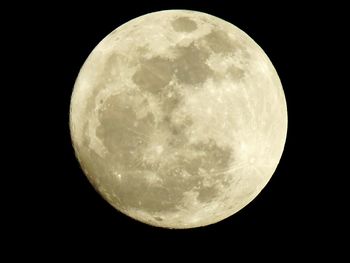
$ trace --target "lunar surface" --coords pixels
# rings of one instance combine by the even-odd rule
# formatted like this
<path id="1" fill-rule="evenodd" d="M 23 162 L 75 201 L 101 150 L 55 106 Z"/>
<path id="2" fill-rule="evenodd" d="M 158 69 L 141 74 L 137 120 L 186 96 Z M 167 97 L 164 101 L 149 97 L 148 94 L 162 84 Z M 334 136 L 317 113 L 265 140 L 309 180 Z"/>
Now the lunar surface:
<path id="1" fill-rule="evenodd" d="M 287 129 L 287 107 L 281 83 L 271 62 L 261 48 L 245 33 L 233 25 L 219 18 L 203 13 L 184 10 L 170 10 L 147 14 L 132 20 L 119 27 L 103 39 L 91 53 L 82 67 L 75 84 L 71 100 L 70 119 L 71 136 L 76 155 L 84 172 L 97 191 L 116 209 L 137 220 L 155 226 L 170 228 L 190 228 L 213 224 L 234 214 L 254 199 L 269 181 L 277 166 L 283 151 Z"/>

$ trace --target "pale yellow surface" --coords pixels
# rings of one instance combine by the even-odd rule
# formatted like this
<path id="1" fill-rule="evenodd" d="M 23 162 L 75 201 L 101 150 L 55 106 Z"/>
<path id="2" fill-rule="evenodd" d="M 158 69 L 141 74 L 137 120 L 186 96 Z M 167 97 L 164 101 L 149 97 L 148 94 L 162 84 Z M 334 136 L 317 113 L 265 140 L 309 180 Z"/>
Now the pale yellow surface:
<path id="1" fill-rule="evenodd" d="M 130 21 L 118 28 L 101 41 L 86 60 L 76 81 L 71 101 L 70 121 L 71 135 L 76 155 L 87 177 L 100 194 L 117 209 L 135 219 L 156 226 L 172 228 L 188 228 L 212 224 L 230 216 L 245 206 L 256 197 L 272 176 L 281 157 L 287 133 L 287 110 L 283 90 L 275 69 L 262 49 L 245 33 L 230 23 L 210 15 L 193 11 L 171 10 L 147 14 Z"/>

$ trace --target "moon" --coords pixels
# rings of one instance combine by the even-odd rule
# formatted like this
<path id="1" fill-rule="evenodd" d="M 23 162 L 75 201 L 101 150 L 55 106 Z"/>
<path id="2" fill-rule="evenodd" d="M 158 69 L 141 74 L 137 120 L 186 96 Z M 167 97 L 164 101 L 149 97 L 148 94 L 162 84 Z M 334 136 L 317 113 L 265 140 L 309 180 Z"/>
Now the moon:
<path id="1" fill-rule="evenodd" d="M 70 115 L 70 128 L 73 147 L 82 169 L 93 186 L 114 208 L 134 219 L 150 225 L 168 228 L 193 228 L 216 223 L 236 213 L 253 200 L 267 184 L 276 169 L 283 151 L 287 132 L 287 108 L 283 89 L 276 70 L 263 50 L 245 33 L 235 26 L 217 17 L 201 12 L 185 10 L 167 10 L 147 14 L 136 18 L 115 29 L 98 44 L 85 61 L 76 80 L 71 98 Z"/>

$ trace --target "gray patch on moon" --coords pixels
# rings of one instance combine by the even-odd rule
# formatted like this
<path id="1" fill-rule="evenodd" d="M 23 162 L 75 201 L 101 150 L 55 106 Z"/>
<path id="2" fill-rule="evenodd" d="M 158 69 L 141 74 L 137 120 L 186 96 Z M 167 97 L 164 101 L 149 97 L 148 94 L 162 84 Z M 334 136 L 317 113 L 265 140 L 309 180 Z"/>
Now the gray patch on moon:
<path id="1" fill-rule="evenodd" d="M 174 212 L 178 210 L 186 192 L 198 192 L 198 201 L 204 203 L 211 202 L 218 194 L 217 184 L 224 185 L 223 171 L 227 170 L 230 165 L 232 150 L 228 148 L 224 149 L 217 146 L 214 140 L 193 145 L 188 144 L 188 139 L 184 134 L 185 129 L 189 129 L 191 125 L 190 117 L 184 119 L 184 124 L 172 123 L 170 116 L 173 110 L 167 112 L 168 118 L 162 122 L 160 126 L 161 132 L 168 138 L 163 146 L 166 152 L 164 158 L 159 157 L 153 166 L 145 162 L 148 147 L 154 147 L 153 143 L 147 139 L 154 130 L 155 124 L 153 116 L 149 115 L 141 119 L 137 119 L 133 106 L 129 100 L 121 95 L 110 96 L 106 101 L 104 109 L 99 112 L 100 125 L 95 132 L 109 151 L 105 159 L 114 166 L 109 168 L 119 170 L 122 177 L 117 184 L 106 177 L 108 191 L 112 192 L 117 200 L 126 211 L 131 208 L 140 209 L 151 214 L 159 212 Z M 204 181 L 209 179 L 200 172 L 209 174 L 221 171 L 222 174 L 214 175 L 212 185 L 207 185 Z M 158 184 L 150 183 L 146 177 L 153 174 L 159 180 Z M 132 125 L 136 120 L 140 123 L 136 131 Z M 142 146 L 137 142 L 144 140 Z M 111 172 L 105 171 L 105 175 Z M 167 161 L 168 157 L 172 161 Z"/>
<path id="2" fill-rule="evenodd" d="M 176 72 L 176 76 L 182 84 L 183 83 L 193 85 L 197 84 L 202 83 L 208 78 L 212 77 L 213 73 L 214 73 L 206 63 L 206 61 L 209 57 L 210 54 L 204 50 L 197 47 L 193 44 L 191 44 L 187 47 L 178 47 L 177 50 L 179 57 L 173 62 Z"/>
<path id="3" fill-rule="evenodd" d="M 213 170 L 214 172 L 217 171 L 222 171 L 226 169 L 229 165 L 231 161 L 232 155 L 232 149 L 229 147 L 224 148 L 220 147 L 216 144 L 215 140 L 209 138 L 208 142 L 204 143 L 198 143 L 194 145 L 194 150 L 197 151 L 205 153 L 205 157 L 206 158 L 202 159 L 201 167 L 207 171 Z"/>
<path id="4" fill-rule="evenodd" d="M 154 185 L 147 182 L 145 178 L 145 173 L 153 171 L 142 170 L 136 171 L 131 170 L 124 173 L 124 179 L 117 185 L 116 190 L 117 194 L 121 201 L 127 209 L 133 208 L 140 209 L 147 212 L 151 213 L 165 211 L 176 211 L 174 202 L 178 201 L 173 198 L 175 196 L 171 189 L 167 188 L 163 186 Z"/>
<path id="5" fill-rule="evenodd" d="M 168 84 L 174 75 L 181 83 L 192 85 L 202 83 L 208 78 L 213 76 L 214 73 L 206 63 L 206 61 L 210 54 L 204 50 L 200 49 L 193 44 L 192 44 L 187 47 L 176 47 L 175 50 L 178 56 L 175 59 L 171 60 L 167 58 L 159 57 L 154 57 L 150 59 L 141 58 L 140 67 L 135 73 L 132 78 L 135 84 L 153 94 L 158 94 Z M 158 74 L 161 70 L 162 74 L 158 76 Z"/>
<path id="6" fill-rule="evenodd" d="M 197 195 L 197 200 L 202 203 L 206 203 L 210 202 L 214 200 L 214 198 L 218 196 L 219 192 L 215 186 L 210 186 L 212 187 L 203 186 L 205 187 L 200 187 L 198 191 L 199 193 L 198 197 Z"/>
<path id="7" fill-rule="evenodd" d="M 135 84 L 153 94 L 159 94 L 162 90 L 172 79 L 175 76 L 180 83 L 191 85 L 196 85 L 204 83 L 209 78 L 214 78 L 218 75 L 210 68 L 206 62 L 211 54 L 211 52 L 218 53 L 235 55 L 236 51 L 240 50 L 245 57 L 247 53 L 245 50 L 237 41 L 233 41 L 225 31 L 213 29 L 210 33 L 199 39 L 187 46 L 178 46 L 173 48 L 177 56 L 175 59 L 164 58 L 159 56 L 148 59 L 144 58 L 144 57 L 140 59 L 139 68 L 135 73 L 132 78 Z M 227 73 L 231 76 L 233 80 L 240 80 L 244 75 L 244 70 L 233 66 L 229 68 Z M 209 48 L 210 50 L 198 47 L 195 43 L 204 41 L 204 46 Z M 139 54 L 142 56 L 147 50 L 146 45 Z M 156 72 L 162 72 L 161 76 Z"/>
<path id="8" fill-rule="evenodd" d="M 147 134 L 151 132 L 154 124 L 154 120 L 153 115 L 149 114 L 142 118 L 138 119 L 132 106 L 127 103 L 127 97 L 120 95 L 114 95 L 116 96 L 111 96 L 107 99 L 105 108 L 99 112 L 99 117 L 100 125 L 97 127 L 96 132 L 97 137 L 102 141 L 108 151 L 108 156 L 111 157 L 117 161 L 124 164 L 125 168 L 135 167 L 135 160 L 138 156 L 140 146 L 140 142 L 146 141 Z M 138 126 L 136 132 L 134 124 L 137 120 Z"/>
<path id="9" fill-rule="evenodd" d="M 233 41 L 225 31 L 221 30 L 213 29 L 210 33 L 203 37 L 203 38 L 212 51 L 216 53 L 234 53 L 236 49 L 241 48 L 241 47 L 237 41 Z"/>
<path id="10" fill-rule="evenodd" d="M 169 83 L 173 76 L 173 63 L 165 58 L 157 57 L 149 59 L 140 59 L 140 67 L 135 73 L 132 78 L 135 84 L 149 92 L 155 94 L 157 94 Z M 160 76 L 158 73 L 156 73 L 160 71 L 163 73 Z"/>
<path id="11" fill-rule="evenodd" d="M 172 21 L 172 25 L 173 29 L 177 32 L 186 32 L 188 33 L 193 31 L 197 29 L 197 27 L 196 22 L 187 17 L 181 17 Z"/>
<path id="12" fill-rule="evenodd" d="M 236 66 L 230 66 L 227 70 L 228 75 L 235 81 L 238 81 L 242 79 L 245 75 L 245 71 L 242 69 Z"/>

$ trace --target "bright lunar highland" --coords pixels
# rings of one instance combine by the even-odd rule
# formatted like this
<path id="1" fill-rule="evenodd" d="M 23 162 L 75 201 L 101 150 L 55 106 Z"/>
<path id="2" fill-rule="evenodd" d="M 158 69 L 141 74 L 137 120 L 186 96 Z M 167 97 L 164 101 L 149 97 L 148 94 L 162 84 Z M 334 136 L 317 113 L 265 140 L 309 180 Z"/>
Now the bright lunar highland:
<path id="1" fill-rule="evenodd" d="M 199 12 L 183 10 L 168 10 L 143 15 L 124 24 L 105 37 L 90 54 L 81 69 L 76 81 L 71 99 L 70 126 L 72 140 L 76 155 L 84 172 L 93 186 L 113 207 L 132 218 L 151 225 L 169 228 L 190 228 L 213 224 L 234 214 L 254 199 L 268 182 L 277 167 L 283 151 L 287 130 L 287 111 L 285 97 L 279 77 L 266 54 L 248 35 L 235 26 L 214 16 Z"/>

